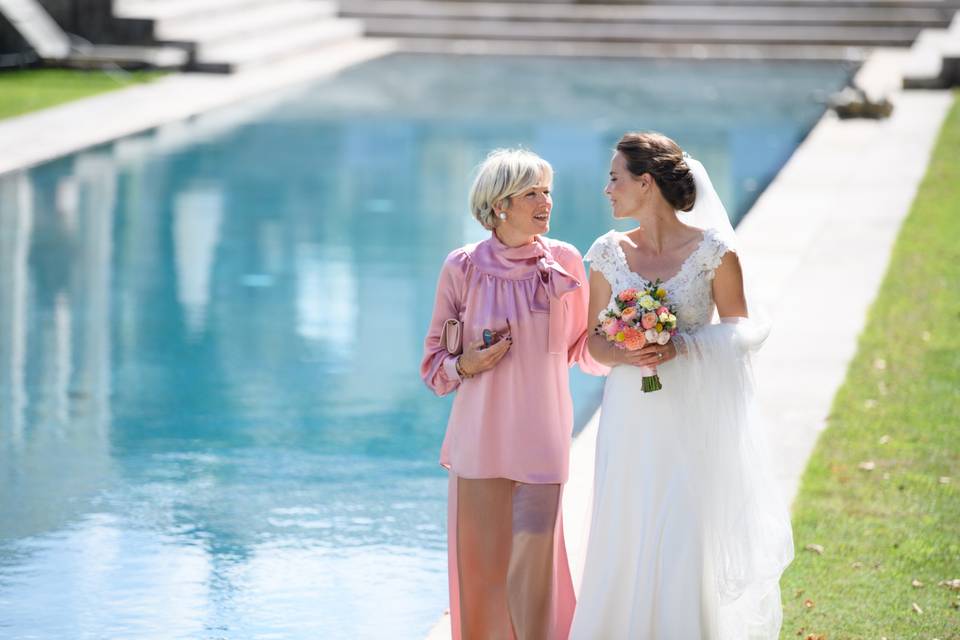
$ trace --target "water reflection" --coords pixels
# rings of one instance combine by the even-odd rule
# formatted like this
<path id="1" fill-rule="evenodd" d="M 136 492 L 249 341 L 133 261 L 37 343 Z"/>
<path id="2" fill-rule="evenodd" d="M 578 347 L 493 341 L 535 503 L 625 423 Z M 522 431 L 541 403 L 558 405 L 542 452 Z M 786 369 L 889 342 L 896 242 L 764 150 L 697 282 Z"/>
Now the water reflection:
<path id="1" fill-rule="evenodd" d="M 435 461 L 449 403 L 433 398 L 415 375 L 439 266 L 449 249 L 486 235 L 464 211 L 471 170 L 492 146 L 524 144 L 548 158 L 557 169 L 553 234 L 584 249 L 611 224 L 601 191 L 612 144 L 625 129 L 656 128 L 669 132 L 708 165 L 720 192 L 741 215 L 822 111 L 815 97 L 843 83 L 849 70 L 829 65 L 696 65 L 623 62 L 409 58 L 397 56 L 361 66 L 289 97 L 204 116 L 0 179 L 0 628 L 4 637 L 152 637 L 165 628 L 164 637 L 421 637 L 445 605 L 444 478 Z M 575 392 L 580 419 L 594 410 L 599 381 L 576 377 Z"/>

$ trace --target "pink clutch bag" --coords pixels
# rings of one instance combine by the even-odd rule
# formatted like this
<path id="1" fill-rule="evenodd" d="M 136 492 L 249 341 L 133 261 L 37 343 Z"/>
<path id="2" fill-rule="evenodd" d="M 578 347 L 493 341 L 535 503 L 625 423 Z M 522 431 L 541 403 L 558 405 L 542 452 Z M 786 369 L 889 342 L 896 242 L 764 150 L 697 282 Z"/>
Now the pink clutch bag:
<path id="1" fill-rule="evenodd" d="M 462 337 L 461 324 L 458 319 L 451 318 L 446 320 L 442 328 L 440 338 L 440 342 L 450 354 L 455 355 L 460 353 L 462 349 Z"/>

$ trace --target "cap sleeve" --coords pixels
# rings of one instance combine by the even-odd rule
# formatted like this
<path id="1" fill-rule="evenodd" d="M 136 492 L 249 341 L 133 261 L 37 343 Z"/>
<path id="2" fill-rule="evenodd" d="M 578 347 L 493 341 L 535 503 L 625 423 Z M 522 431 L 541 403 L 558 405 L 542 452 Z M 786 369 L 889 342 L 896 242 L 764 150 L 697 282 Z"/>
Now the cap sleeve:
<path id="1" fill-rule="evenodd" d="M 712 230 L 708 230 L 704 232 L 707 236 L 703 246 L 703 252 L 701 256 L 701 267 L 702 271 L 708 274 L 711 278 L 721 263 L 723 256 L 732 249 L 717 233 Z"/>
<path id="2" fill-rule="evenodd" d="M 596 239 L 584 256 L 584 260 L 590 263 L 591 270 L 599 271 L 612 286 L 616 280 L 617 266 L 619 257 L 616 242 L 616 238 L 611 231 Z"/>

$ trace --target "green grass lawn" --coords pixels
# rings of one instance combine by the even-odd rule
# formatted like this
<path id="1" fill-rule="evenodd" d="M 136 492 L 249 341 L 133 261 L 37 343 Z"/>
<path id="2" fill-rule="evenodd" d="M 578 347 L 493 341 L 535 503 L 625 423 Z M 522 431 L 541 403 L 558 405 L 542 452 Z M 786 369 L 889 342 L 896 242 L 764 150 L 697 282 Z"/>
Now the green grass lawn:
<path id="1" fill-rule="evenodd" d="M 29 69 L 0 72 L 0 119 L 5 118 L 56 105 L 73 100 L 135 84 L 145 83 L 162 76 L 163 72 L 144 71 L 130 72 L 114 72 L 47 69 Z"/>
<path id="2" fill-rule="evenodd" d="M 834 401 L 827 428 L 821 436 L 804 475 L 793 512 L 797 557 L 782 581 L 785 618 L 781 638 L 874 639 L 960 639 L 960 591 L 939 583 L 960 578 L 960 98 L 958 92 L 918 195 L 898 237 L 886 275 L 845 380 Z M 822 544 L 822 555 L 804 548 Z"/>

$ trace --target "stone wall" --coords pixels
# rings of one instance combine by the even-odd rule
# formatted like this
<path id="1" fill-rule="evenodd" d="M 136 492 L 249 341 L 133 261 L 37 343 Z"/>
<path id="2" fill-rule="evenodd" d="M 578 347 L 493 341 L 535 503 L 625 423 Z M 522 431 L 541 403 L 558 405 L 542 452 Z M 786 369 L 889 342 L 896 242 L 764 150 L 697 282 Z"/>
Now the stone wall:
<path id="1" fill-rule="evenodd" d="M 112 8 L 113 0 L 37 0 L 63 30 L 84 40 L 97 44 L 122 44 L 143 45 L 155 43 L 153 32 L 153 25 L 150 20 L 117 18 L 113 15 Z M 7 20 L 0 14 L 0 55 L 29 51 L 29 47 Z"/>
<path id="2" fill-rule="evenodd" d="M 23 38 L 7 19 L 0 13 L 0 66 L 18 66 L 34 61 L 36 57 L 32 52 L 30 47 Z"/>
<path id="3" fill-rule="evenodd" d="M 152 24 L 149 20 L 120 19 L 113 16 L 113 0 L 38 0 L 58 24 L 67 32 L 94 43 L 103 44 L 149 44 L 154 42 Z"/>

